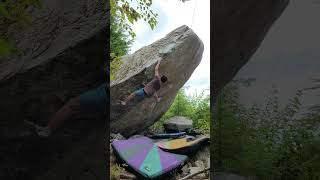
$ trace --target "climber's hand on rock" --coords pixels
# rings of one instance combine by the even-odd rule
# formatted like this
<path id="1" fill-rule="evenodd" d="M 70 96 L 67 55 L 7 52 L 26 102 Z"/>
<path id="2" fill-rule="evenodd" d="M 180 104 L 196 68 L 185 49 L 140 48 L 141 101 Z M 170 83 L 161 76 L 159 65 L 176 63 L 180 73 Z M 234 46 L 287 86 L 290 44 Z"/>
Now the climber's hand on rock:
<path id="1" fill-rule="evenodd" d="M 158 64 L 161 62 L 162 58 L 160 57 L 158 57 L 157 60 Z"/>

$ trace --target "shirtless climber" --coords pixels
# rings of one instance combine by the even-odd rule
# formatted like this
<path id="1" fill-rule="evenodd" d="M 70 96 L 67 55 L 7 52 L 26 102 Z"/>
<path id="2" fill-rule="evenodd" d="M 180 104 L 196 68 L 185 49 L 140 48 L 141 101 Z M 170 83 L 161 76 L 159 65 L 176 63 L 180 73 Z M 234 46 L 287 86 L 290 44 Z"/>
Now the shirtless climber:
<path id="1" fill-rule="evenodd" d="M 46 137 L 50 136 L 53 131 L 57 129 L 59 125 L 66 120 L 81 116 L 81 114 L 89 114 L 101 116 L 101 117 L 106 116 L 106 111 L 108 98 L 109 94 L 109 90 L 106 83 L 104 83 L 95 89 L 86 92 L 76 97 L 71 99 L 62 107 L 58 110 L 48 122 L 47 126 L 43 127 L 35 124 L 29 121 L 24 121 L 30 126 L 31 126 L 40 137 Z"/>
<path id="2" fill-rule="evenodd" d="M 158 96 L 157 92 L 160 88 L 162 83 L 164 83 L 167 81 L 167 77 L 163 75 L 161 77 L 159 74 L 159 68 L 161 60 L 161 58 L 160 57 L 157 64 L 155 67 L 155 75 L 153 79 L 148 83 L 146 85 L 144 84 L 143 83 L 144 87 L 137 90 L 130 94 L 125 100 L 120 102 L 122 105 L 126 105 L 128 102 L 136 97 L 138 97 L 141 99 L 154 96 L 155 97 L 157 102 L 160 102 L 161 98 L 162 97 Z"/>

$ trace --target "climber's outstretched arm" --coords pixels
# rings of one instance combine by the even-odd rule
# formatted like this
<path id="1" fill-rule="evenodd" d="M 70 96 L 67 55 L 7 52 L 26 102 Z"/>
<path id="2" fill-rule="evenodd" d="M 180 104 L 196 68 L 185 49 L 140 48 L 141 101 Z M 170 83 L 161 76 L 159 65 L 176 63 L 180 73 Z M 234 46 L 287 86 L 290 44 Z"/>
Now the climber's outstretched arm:
<path id="1" fill-rule="evenodd" d="M 159 73 L 159 68 L 161 60 L 161 58 L 159 58 L 158 61 L 157 65 L 155 67 L 155 76 L 159 78 L 160 78 Z"/>

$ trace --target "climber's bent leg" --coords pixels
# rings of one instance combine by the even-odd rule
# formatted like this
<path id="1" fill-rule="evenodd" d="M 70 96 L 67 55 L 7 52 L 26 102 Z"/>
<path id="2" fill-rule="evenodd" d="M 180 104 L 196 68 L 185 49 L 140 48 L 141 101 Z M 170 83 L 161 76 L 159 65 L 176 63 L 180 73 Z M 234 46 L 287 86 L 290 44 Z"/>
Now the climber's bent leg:
<path id="1" fill-rule="evenodd" d="M 50 119 L 48 124 L 47 127 L 48 128 L 50 132 L 54 131 L 60 124 L 68 119 L 70 119 L 74 116 L 77 116 L 80 112 L 81 107 L 80 104 L 80 97 L 76 97 L 71 99 L 59 110 L 54 114 L 54 116 Z"/>
<path id="2" fill-rule="evenodd" d="M 143 99 L 146 95 L 143 88 L 141 88 L 132 93 L 123 101 L 120 102 L 122 103 L 120 104 L 125 105 L 130 101 L 136 97 L 141 98 L 139 99 Z"/>
<path id="3" fill-rule="evenodd" d="M 135 98 L 136 94 L 134 91 L 133 94 L 132 92 L 129 96 L 128 95 L 124 101 L 121 101 L 121 104 L 124 105 L 125 105 L 130 101 Z"/>
<path id="4" fill-rule="evenodd" d="M 106 92 L 106 84 L 102 84 L 102 85 L 95 89 L 82 94 L 79 96 L 70 100 L 57 112 L 54 115 L 50 120 L 48 124 L 44 129 L 44 131 L 48 131 L 49 135 L 53 130 L 57 129 L 60 124 L 65 121 L 69 119 L 76 119 L 77 117 L 81 117 L 82 114 L 84 114 L 88 113 L 101 116 L 106 115 L 106 106 L 108 99 Z"/>

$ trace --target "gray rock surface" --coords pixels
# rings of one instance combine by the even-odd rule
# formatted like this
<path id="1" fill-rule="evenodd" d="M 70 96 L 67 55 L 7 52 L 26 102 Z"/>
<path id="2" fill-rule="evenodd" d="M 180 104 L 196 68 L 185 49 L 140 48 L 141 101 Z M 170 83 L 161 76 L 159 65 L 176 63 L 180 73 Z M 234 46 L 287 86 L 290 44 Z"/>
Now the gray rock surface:
<path id="1" fill-rule="evenodd" d="M 177 132 L 184 131 L 193 127 L 193 121 L 185 117 L 180 116 L 176 116 L 169 119 L 163 124 L 166 131 L 169 132 Z"/>
<path id="2" fill-rule="evenodd" d="M 181 26 L 170 33 L 163 38 L 155 42 L 148 46 L 144 47 L 132 54 L 124 57 L 122 57 L 122 64 L 116 75 L 115 80 L 112 81 L 110 85 L 111 104 L 110 115 L 111 119 L 110 126 L 110 130 L 115 133 L 120 133 L 126 136 L 139 132 L 148 127 L 158 120 L 168 109 L 172 103 L 179 89 L 184 85 L 200 62 L 202 57 L 204 46 L 202 42 L 196 34 L 187 26 Z M 148 83 L 154 76 L 154 70 L 156 63 L 156 58 L 159 56 L 164 56 L 160 66 L 160 73 L 167 76 L 168 80 L 159 91 L 158 94 L 164 98 L 157 104 L 154 98 L 147 98 L 142 101 L 133 101 L 125 106 L 120 105 L 119 101 L 124 99 L 132 92 L 138 88 L 141 88 L 142 83 Z"/>
<path id="3" fill-rule="evenodd" d="M 200 167 L 192 167 L 188 168 L 190 169 L 190 174 L 193 174 L 198 172 L 202 170 L 204 170 Z M 206 174 L 204 173 L 200 173 L 202 174 L 199 174 L 193 177 L 192 179 L 201 179 L 201 180 L 206 178 Z"/>
<path id="4" fill-rule="evenodd" d="M 110 136 L 110 142 L 113 142 L 115 140 L 124 140 L 125 139 L 120 133 L 116 134 L 111 133 Z"/>
<path id="5" fill-rule="evenodd" d="M 107 3 L 100 1 L 72 0 L 68 1 L 60 0 L 44 0 L 43 6 L 40 10 L 36 9 L 32 10 L 33 20 L 30 26 L 22 31 L 16 32 L 13 36 L 20 53 L 8 58 L 0 58 L 0 95 L 1 99 L 0 104 L 0 109 L 6 109 L 6 111 L 0 111 L 0 119 L 10 119 L 11 122 L 16 120 L 20 122 L 24 119 L 41 120 L 45 121 L 61 106 L 71 98 L 97 86 L 106 79 L 103 69 L 106 53 L 106 32 L 108 24 L 107 11 Z M 7 29 L 1 28 L 9 33 L 14 33 L 14 28 L 9 26 Z"/>
<path id="6" fill-rule="evenodd" d="M 205 165 L 203 161 L 199 160 L 198 159 L 195 163 L 196 167 L 200 167 L 201 169 L 205 169 Z"/>
<path id="7" fill-rule="evenodd" d="M 10 35 L 15 43 L 16 48 L 20 51 L 20 53 L 7 58 L 1 57 L 0 62 L 0 81 L 7 79 L 18 73 L 23 73 L 34 67 L 50 61 L 52 60 L 69 48 L 73 48 L 81 42 L 93 37 L 107 27 L 108 20 L 107 15 L 107 5 L 104 1 L 94 0 L 90 1 L 84 0 L 44 0 L 40 2 L 44 5 L 39 9 L 30 9 L 33 19 L 31 23 L 27 28 L 18 31 L 15 25 L 6 28 L 2 28 L 0 34 L 4 33 Z"/>
<path id="8" fill-rule="evenodd" d="M 189 162 L 184 165 L 181 170 L 182 172 L 181 174 L 177 174 L 176 179 L 181 179 L 179 178 L 185 177 L 193 173 L 200 171 L 209 167 L 210 167 L 210 164 L 207 163 L 208 159 L 210 162 L 210 146 L 204 146 L 203 148 L 199 149 L 199 151 L 195 154 L 191 156 L 189 156 Z M 209 175 L 209 171 L 207 171 L 194 177 L 189 179 L 200 180 L 210 179 Z"/>

